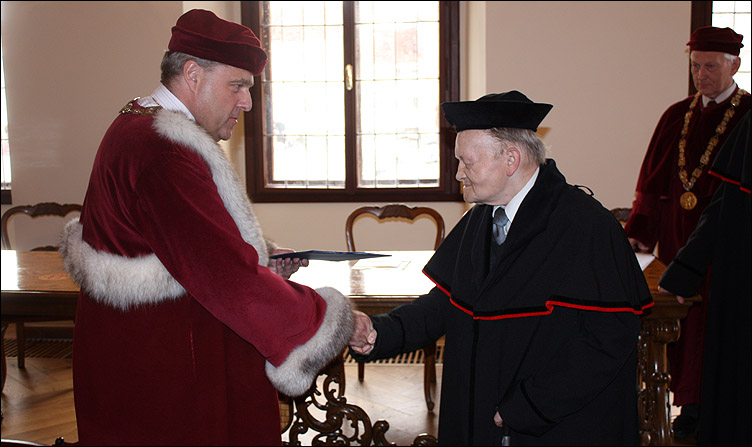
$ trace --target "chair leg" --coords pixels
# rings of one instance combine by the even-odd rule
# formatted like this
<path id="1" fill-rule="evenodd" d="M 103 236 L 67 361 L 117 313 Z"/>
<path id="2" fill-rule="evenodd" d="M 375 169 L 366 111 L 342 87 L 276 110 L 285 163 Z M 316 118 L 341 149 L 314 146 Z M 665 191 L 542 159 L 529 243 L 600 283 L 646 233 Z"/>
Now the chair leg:
<path id="1" fill-rule="evenodd" d="M 358 367 L 358 378 L 359 382 L 363 382 L 364 378 L 364 363 L 360 362 L 357 363 Z"/>
<path id="2" fill-rule="evenodd" d="M 432 344 L 423 348 L 424 354 L 424 394 L 428 411 L 431 413 L 435 405 L 432 399 L 432 385 L 436 385 L 436 372 L 435 368 L 436 354 L 436 344 L 432 342 Z"/>
<path id="3" fill-rule="evenodd" d="M 19 369 L 25 369 L 25 341 L 24 322 L 16 322 L 16 331 L 17 349 L 18 355 L 17 360 Z"/>
<path id="4" fill-rule="evenodd" d="M 0 345 L 1 362 L 0 381 L 0 391 L 4 390 L 4 386 L 6 378 L 7 370 L 6 362 L 5 349 L 4 339 L 6 331 L 8 327 L 8 323 L 2 322 L 0 326 L 1 332 L 1 337 L 0 341 L 2 342 Z M 2 419 L 0 416 L 0 420 Z"/>

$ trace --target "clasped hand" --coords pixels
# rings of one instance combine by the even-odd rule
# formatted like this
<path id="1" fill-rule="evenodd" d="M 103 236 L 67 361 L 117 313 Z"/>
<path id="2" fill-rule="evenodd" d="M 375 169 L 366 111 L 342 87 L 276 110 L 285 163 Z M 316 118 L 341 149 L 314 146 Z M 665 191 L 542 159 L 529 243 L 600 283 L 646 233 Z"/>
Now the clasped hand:
<path id="1" fill-rule="evenodd" d="M 377 332 L 374 328 L 371 319 L 365 313 L 358 311 L 353 311 L 354 321 L 355 319 L 354 331 L 349 342 L 350 347 L 357 353 L 363 355 L 369 355 L 373 349 L 377 336 Z"/>

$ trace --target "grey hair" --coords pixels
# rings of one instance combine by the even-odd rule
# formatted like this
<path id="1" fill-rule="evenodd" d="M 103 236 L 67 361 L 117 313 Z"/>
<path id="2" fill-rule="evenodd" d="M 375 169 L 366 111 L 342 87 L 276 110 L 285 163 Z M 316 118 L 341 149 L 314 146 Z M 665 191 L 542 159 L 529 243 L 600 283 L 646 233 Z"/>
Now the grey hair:
<path id="1" fill-rule="evenodd" d="M 161 64 L 161 83 L 168 86 L 171 81 L 180 75 L 181 75 L 184 64 L 189 60 L 195 61 L 200 67 L 210 70 L 221 63 L 196 57 L 185 53 L 167 50 L 164 55 Z"/>
<path id="2" fill-rule="evenodd" d="M 725 60 L 732 64 L 736 61 L 741 59 L 740 56 L 733 55 L 729 53 L 722 52 L 722 54 Z M 694 51 L 690 52 L 690 58 L 691 56 Z"/>
<path id="3" fill-rule="evenodd" d="M 536 132 L 528 129 L 510 128 L 491 128 L 489 131 L 491 135 L 499 141 L 502 149 L 502 153 L 508 148 L 513 145 L 519 145 L 525 151 L 529 158 L 538 165 L 544 165 L 546 158 L 547 146 L 540 138 Z"/>
<path id="4" fill-rule="evenodd" d="M 723 55 L 725 59 L 731 63 L 737 62 L 735 61 L 741 58 L 738 56 L 727 53 L 724 52 Z"/>

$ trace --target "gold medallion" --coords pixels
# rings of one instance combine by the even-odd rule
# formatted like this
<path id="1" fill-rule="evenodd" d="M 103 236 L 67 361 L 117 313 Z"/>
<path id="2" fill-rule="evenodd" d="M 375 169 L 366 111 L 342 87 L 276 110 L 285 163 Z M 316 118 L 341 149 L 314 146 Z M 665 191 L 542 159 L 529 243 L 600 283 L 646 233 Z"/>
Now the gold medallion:
<path id="1" fill-rule="evenodd" d="M 691 191 L 687 191 L 681 195 L 679 199 L 681 207 L 686 210 L 691 210 L 695 207 L 697 203 L 697 199 L 695 195 Z"/>
<path id="2" fill-rule="evenodd" d="M 686 167 L 686 161 L 685 152 L 687 141 L 688 128 L 695 108 L 701 96 L 700 92 L 696 93 L 684 117 L 684 123 L 680 135 L 680 139 L 678 145 L 678 164 L 679 170 L 678 175 L 683 187 L 686 192 L 681 195 L 679 199 L 681 207 L 686 210 L 691 210 L 697 205 L 697 197 L 689 190 L 694 186 L 701 175 L 705 167 L 710 161 L 710 156 L 726 130 L 731 119 L 734 116 L 736 107 L 740 104 L 741 97 L 747 93 L 742 89 L 738 89 L 736 93 L 730 101 L 730 107 L 725 111 L 723 119 L 716 128 L 715 135 L 710 139 L 704 152 L 700 158 L 698 166 L 694 170 L 689 179 Z"/>

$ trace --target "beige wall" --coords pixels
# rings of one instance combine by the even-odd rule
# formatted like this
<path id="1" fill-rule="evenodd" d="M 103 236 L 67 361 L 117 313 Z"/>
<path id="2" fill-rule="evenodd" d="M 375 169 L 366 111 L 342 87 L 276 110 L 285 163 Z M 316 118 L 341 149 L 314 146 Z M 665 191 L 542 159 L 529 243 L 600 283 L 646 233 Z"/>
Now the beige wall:
<path id="1" fill-rule="evenodd" d="M 474 14 L 480 18 L 485 17 L 485 38 L 469 56 L 468 70 L 473 71 L 476 66 L 483 74 L 479 83 L 468 87 L 469 100 L 487 93 L 517 89 L 527 94 L 533 101 L 552 103 L 554 108 L 543 122 L 541 131 L 553 157 L 569 182 L 590 187 L 601 202 L 608 208 L 631 206 L 638 172 L 648 143 L 659 117 L 667 106 L 687 96 L 688 82 L 686 45 L 690 27 L 690 2 L 477 2 L 486 14 Z M 476 2 L 467 2 L 474 7 Z"/>
<path id="2" fill-rule="evenodd" d="M 588 185 L 606 207 L 630 206 L 641 159 L 661 111 L 687 94 L 686 40 L 689 33 L 690 2 L 476 2 L 462 2 L 463 53 L 462 99 L 475 99 L 485 93 L 519 89 L 535 100 L 555 105 L 541 132 L 570 183 Z M 12 151 L 14 205 L 45 201 L 82 202 L 98 142 L 121 106 L 131 97 L 149 95 L 159 80 L 159 61 L 168 41 L 171 26 L 183 11 L 200 5 L 229 20 L 239 20 L 238 2 L 2 2 L 2 28 L 9 110 L 9 128 Z M 255 204 L 255 209 L 267 236 L 286 246 L 301 249 L 345 250 L 344 222 L 349 212 L 362 203 L 304 204 Z M 420 239 L 393 229 L 360 242 L 357 249 L 370 250 L 394 247 L 421 248 L 431 244 L 427 223 Z M 409 203 L 437 207 L 451 229 L 467 208 L 463 203 Z M 239 131 L 225 147 L 242 176 L 243 149 Z"/>
<path id="3" fill-rule="evenodd" d="M 9 132 L 13 179 L 13 205 L 20 205 L 48 201 L 82 203 L 94 156 L 101 138 L 120 108 L 132 97 L 149 95 L 159 80 L 159 63 L 170 36 L 170 26 L 181 12 L 181 2 L 96 2 L 2 1 L 2 39 L 9 114 Z M 14 246 L 21 249 L 36 246 L 37 238 L 48 240 L 49 236 L 41 236 L 35 231 L 19 232 Z M 33 230 L 40 224 L 35 220 Z"/>

